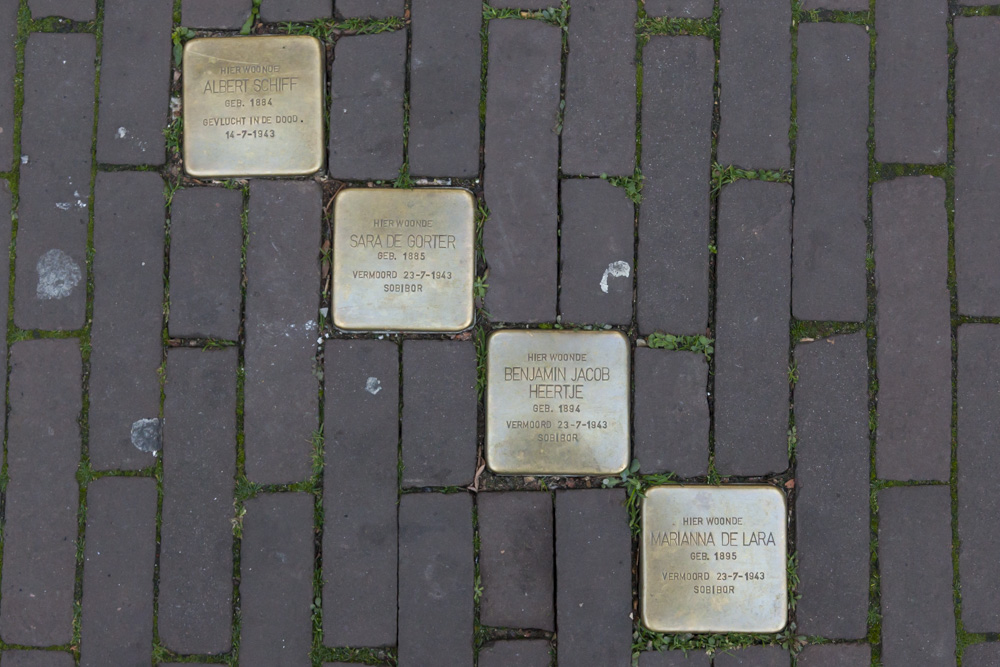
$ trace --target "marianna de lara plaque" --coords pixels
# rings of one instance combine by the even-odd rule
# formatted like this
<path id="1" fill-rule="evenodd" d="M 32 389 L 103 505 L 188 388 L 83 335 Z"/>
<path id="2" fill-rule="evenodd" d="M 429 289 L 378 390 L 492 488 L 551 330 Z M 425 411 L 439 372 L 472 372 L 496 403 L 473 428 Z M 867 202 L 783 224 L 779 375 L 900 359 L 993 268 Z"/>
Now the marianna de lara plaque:
<path id="1" fill-rule="evenodd" d="M 186 171 L 194 177 L 275 176 L 307 175 L 316 172 L 323 165 L 323 50 L 319 41 L 310 36 L 254 36 L 193 39 L 186 43 L 183 56 L 184 164 Z"/>
<path id="2" fill-rule="evenodd" d="M 457 188 L 392 189 L 357 188 L 340 190 L 335 199 L 333 225 L 333 322 L 341 330 L 372 331 L 455 332 L 471 327 L 473 320 L 475 202 L 471 191 Z"/>
<path id="3" fill-rule="evenodd" d="M 657 632 L 778 632 L 786 625 L 787 616 L 786 547 L 786 503 L 784 494 L 773 486 L 660 486 L 647 490 L 641 509 L 640 581 L 643 625 Z"/>
<path id="4" fill-rule="evenodd" d="M 629 464 L 629 401 L 630 347 L 628 339 L 617 331 L 566 331 L 502 330 L 491 334 L 487 345 L 486 462 L 490 469 L 499 474 L 600 475 L 620 473 Z"/>

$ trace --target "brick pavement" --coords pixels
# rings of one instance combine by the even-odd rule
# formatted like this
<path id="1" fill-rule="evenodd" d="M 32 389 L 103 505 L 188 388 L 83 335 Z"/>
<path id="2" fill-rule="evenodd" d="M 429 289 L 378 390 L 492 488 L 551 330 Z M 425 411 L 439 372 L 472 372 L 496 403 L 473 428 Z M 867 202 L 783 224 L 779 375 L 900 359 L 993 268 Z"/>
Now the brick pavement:
<path id="1" fill-rule="evenodd" d="M 126 664 L 665 666 L 999 665 L 997 436 L 1000 336 L 996 223 L 1000 14 L 997 4 L 847 0 L 671 0 L 541 3 L 422 0 L 186 0 L 145 4 L 130 0 L 0 0 L 0 236 L 12 251 L 3 255 L 6 381 L 0 570 L 0 667 Z M 626 493 L 668 477 L 689 483 L 765 483 L 784 488 L 789 504 L 790 625 L 775 634 L 661 635 L 638 621 L 637 547 Z M 500 477 L 482 469 L 484 334 L 504 326 L 613 328 L 628 334 L 633 347 L 632 456 L 639 462 L 624 490 L 620 478 Z M 346 334 L 329 326 L 329 203 L 340 186 L 421 185 L 428 178 L 473 190 L 485 220 L 475 251 L 485 292 L 474 330 L 457 336 Z M 179 72 L 170 40 L 239 33 L 313 32 L 327 42 L 328 166 L 310 178 L 198 180 L 185 176 L 178 147 Z"/>

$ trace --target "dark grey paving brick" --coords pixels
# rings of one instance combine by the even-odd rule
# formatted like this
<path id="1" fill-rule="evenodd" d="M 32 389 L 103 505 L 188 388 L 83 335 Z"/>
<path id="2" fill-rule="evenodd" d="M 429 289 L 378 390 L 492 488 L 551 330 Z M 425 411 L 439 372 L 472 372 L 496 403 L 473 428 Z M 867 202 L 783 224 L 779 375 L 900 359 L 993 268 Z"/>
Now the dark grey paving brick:
<path id="1" fill-rule="evenodd" d="M 910 665 L 955 665 L 955 626 L 952 584 L 951 535 L 951 509 L 950 492 L 948 486 L 887 488 L 878 493 L 879 519 L 879 555 L 881 582 L 882 628 L 882 662 L 887 667 Z"/>
<path id="2" fill-rule="evenodd" d="M 548 641 L 540 639 L 532 640 L 508 641 L 498 641 L 485 645 L 478 653 L 478 667 L 549 667 L 552 659 L 552 653 L 551 646 Z"/>
<path id="3" fill-rule="evenodd" d="M 479 174 L 480 138 L 479 104 L 480 100 L 482 3 L 478 0 L 411 0 L 410 127 L 408 149 L 410 169 L 414 175 L 436 177 L 473 177 Z M 522 79 L 510 84 L 523 85 Z"/>
<path id="4" fill-rule="evenodd" d="M 15 40 L 17 32 L 17 23 L 18 3 L 8 0 L 0 5 L 0 56 L 0 171 L 7 171 L 12 168 L 13 162 L 15 69 L 16 64 Z"/>
<path id="5" fill-rule="evenodd" d="M 171 34 L 174 0 L 106 0 L 104 7 L 104 39 L 102 53 L 101 78 L 97 134 L 97 161 L 104 163 L 138 165 L 142 164 L 159 165 L 165 162 L 165 140 L 163 132 L 167 122 L 171 76 Z"/>
<path id="6" fill-rule="evenodd" d="M 996 603 L 1000 588 L 996 575 L 996 554 L 1000 547 L 1000 538 L 994 529 L 1000 512 L 1000 493 L 994 472 L 1000 459 L 996 446 L 996 435 L 1000 429 L 1000 326 L 987 324 L 965 324 L 958 328 L 958 519 L 960 544 L 960 574 L 962 586 L 962 619 L 967 632 L 995 632 L 1000 626 L 1000 611 Z"/>
<path id="7" fill-rule="evenodd" d="M 710 191 L 714 69 L 715 57 L 711 40 L 700 37 L 652 37 L 643 54 L 642 169 L 644 177 L 643 201 L 639 211 L 639 231 L 637 283 L 637 319 L 640 332 L 647 333 L 658 330 L 681 334 L 703 334 L 708 322 Z"/>
<path id="8" fill-rule="evenodd" d="M 707 397 L 708 366 L 703 355 L 696 353 L 636 348 L 634 355 L 634 456 L 640 463 L 643 474 L 670 471 L 682 477 L 702 475 L 707 473 L 709 454 L 708 441 L 710 418 Z"/>
<path id="9" fill-rule="evenodd" d="M 247 667 L 282 665 L 306 667 L 311 664 L 309 656 L 312 637 L 311 611 L 314 550 L 313 545 L 313 496 L 303 493 L 279 493 L 261 495 L 247 501 L 243 527 L 240 589 L 242 618 L 240 656 L 240 665 Z"/>
<path id="10" fill-rule="evenodd" d="M 28 4 L 32 17 L 37 19 L 52 16 L 57 16 L 78 21 L 89 21 L 96 18 L 96 8 L 94 0 L 29 0 Z"/>
<path id="11" fill-rule="evenodd" d="M 169 334 L 174 337 L 203 337 L 236 340 L 239 331 L 241 299 L 242 192 L 222 188 L 189 188 L 175 192 L 171 206 Z"/>
<path id="12" fill-rule="evenodd" d="M 373 35 L 341 38 L 337 42 L 332 70 L 330 136 L 328 169 L 332 177 L 345 179 L 395 179 L 403 161 L 403 105 L 406 59 L 406 30 L 392 32 Z"/>
<path id="13" fill-rule="evenodd" d="M 475 473 L 476 461 L 477 398 L 476 387 L 477 360 L 475 348 L 471 341 L 410 341 L 403 343 L 403 394 L 402 429 L 403 485 L 408 487 L 461 485 L 470 484 Z"/>
<path id="14" fill-rule="evenodd" d="M 788 390 L 788 327 L 790 288 L 790 244 L 791 188 L 783 184 L 742 181 L 725 187 L 720 196 L 718 233 L 716 374 L 715 378 L 716 464 L 722 474 L 757 475 L 785 470 L 787 466 Z"/>
<path id="15" fill-rule="evenodd" d="M 797 661 L 797 667 L 854 667 L 871 664 L 871 650 L 869 645 L 865 644 L 853 645 L 847 644 L 814 645 L 805 647 L 799 655 Z"/>
<path id="16" fill-rule="evenodd" d="M 560 298 L 559 306 L 563 322 L 603 324 L 626 324 L 631 323 L 634 279 L 635 225 L 635 208 L 623 190 L 599 179 L 574 179 L 562 181 L 561 198 L 562 209 Z"/>
<path id="17" fill-rule="evenodd" d="M 231 647 L 232 595 L 232 502 L 235 476 L 237 348 L 221 350 L 175 349 L 168 351 L 164 409 L 163 495 L 158 606 L 158 632 L 161 643 L 178 654 L 226 653 Z"/>
<path id="18" fill-rule="evenodd" d="M 801 24 L 798 36 L 797 122 L 798 126 L 793 221 L 793 315 L 802 320 L 864 321 L 867 314 L 866 282 L 868 161 L 868 67 L 869 36 L 861 25 Z"/>
<path id="19" fill-rule="evenodd" d="M 479 558 L 483 589 L 480 605 L 480 623 L 489 626 L 554 630 L 553 535 L 553 508 L 550 494 L 529 492 L 495 493 L 482 492 L 477 498 L 480 545 Z M 515 649 L 497 649 L 499 653 Z"/>
<path id="20" fill-rule="evenodd" d="M 141 664 L 150 662 L 153 636 L 153 581 L 156 541 L 157 488 L 153 478 L 108 477 L 92 481 L 87 492 L 86 542 L 84 556 L 81 643 L 81 665 Z"/>
<path id="21" fill-rule="evenodd" d="M 163 180 L 158 174 L 150 172 L 98 173 L 95 190 L 94 257 L 93 269 L 95 285 L 90 383 L 89 452 L 92 466 L 97 469 L 136 469 L 155 464 L 154 452 L 161 450 L 157 437 L 147 438 L 142 435 L 142 427 L 147 424 L 159 429 L 158 423 L 142 420 L 158 420 L 160 415 L 160 380 L 158 371 L 162 361 L 164 218 Z"/>
<path id="22" fill-rule="evenodd" d="M 721 45 L 719 70 L 721 119 L 718 140 L 717 161 L 725 166 L 731 164 L 749 168 L 785 168 L 790 166 L 789 138 L 791 91 L 791 5 L 783 0 L 766 0 L 750 3 L 739 0 L 720 0 L 721 18 Z"/>
<path id="23" fill-rule="evenodd" d="M 640 653 L 638 667 L 710 667 L 712 658 L 703 652 L 663 651 L 649 651 Z"/>
<path id="24" fill-rule="evenodd" d="M 260 8 L 260 16 L 263 21 L 272 22 L 309 21 L 316 19 L 331 17 L 333 12 L 333 0 L 262 0 Z"/>
<path id="25" fill-rule="evenodd" d="M 599 175 L 604 172 L 617 175 L 631 175 L 635 169 L 636 100 L 635 33 L 636 8 L 634 0 L 579 0 L 572 6 L 572 18 L 568 30 L 569 52 L 566 65 L 565 110 L 562 137 L 562 172 L 568 174 Z"/>
<path id="26" fill-rule="evenodd" d="M 324 423 L 326 465 L 324 475 L 325 526 L 323 535 L 324 619 L 324 642 L 331 646 L 382 646 L 396 643 L 397 557 L 397 484 L 399 428 L 399 349 L 393 342 L 370 340 L 328 340 L 325 345 L 326 381 Z"/>
<path id="27" fill-rule="evenodd" d="M 969 646 L 964 650 L 962 663 L 964 667 L 995 667 L 1000 664 L 1000 642 L 984 642 Z"/>
<path id="28" fill-rule="evenodd" d="M 623 490 L 590 489 L 557 491 L 555 503 L 557 591 L 556 595 L 557 625 L 559 629 L 558 660 L 560 664 L 581 665 L 627 666 L 631 664 L 632 609 L 631 588 L 631 540 Z"/>
<path id="29" fill-rule="evenodd" d="M 95 38 L 89 34 L 48 34 L 32 33 L 26 44 L 21 144 L 22 163 L 20 167 L 15 305 L 15 325 L 27 329 L 74 329 L 84 326 L 86 291 L 86 250 L 88 229 L 95 65 Z"/>
<path id="30" fill-rule="evenodd" d="M 399 608 L 398 656 L 400 664 L 451 666 L 465 666 L 473 663 L 473 586 L 474 582 L 472 512 L 471 497 L 467 494 L 416 493 L 402 495 L 399 508 Z"/>
<path id="31" fill-rule="evenodd" d="M 1000 273 L 997 269 L 996 258 L 1000 250 L 1000 235 L 989 221 L 1000 205 L 1000 191 L 995 187 L 1000 178 L 1000 166 L 994 158 L 1000 147 L 1000 126 L 995 121 L 996 110 L 1000 104 L 1000 69 L 994 56 L 1000 51 L 1000 23 L 994 18 L 957 18 L 953 24 L 958 53 L 955 69 L 956 88 L 955 99 L 955 257 L 959 312 L 969 315 L 990 316 L 1000 315 Z"/>
<path id="32" fill-rule="evenodd" d="M 2 664 L 6 667 L 73 667 L 75 663 L 72 655 L 68 653 L 45 651 L 12 650 L 3 652 L 2 657 Z"/>
<path id="33" fill-rule="evenodd" d="M 645 0 L 645 9 L 648 16 L 653 17 L 663 16 L 672 17 L 699 18 L 708 18 L 712 16 L 714 5 L 713 0 Z"/>
<path id="34" fill-rule="evenodd" d="M 6 489 L 3 568 L 0 583 L 0 637 L 9 644 L 40 646 L 69 643 L 73 633 L 72 629 L 79 491 L 75 475 L 80 461 L 80 426 L 82 365 L 78 341 L 73 339 L 25 341 L 13 344 L 10 352 L 9 408 L 7 444 L 8 483 Z"/>
<path id="35" fill-rule="evenodd" d="M 747 648 L 717 653 L 714 662 L 715 667 L 788 667 L 791 663 L 790 654 L 777 646 L 753 646 Z"/>
<path id="36" fill-rule="evenodd" d="M 320 280 L 318 259 L 321 231 L 321 191 L 314 182 L 252 181 L 250 188 L 249 219 L 249 243 L 247 251 L 245 429 L 246 473 L 251 480 L 263 483 L 285 483 L 305 479 L 311 472 L 312 433 L 318 428 L 318 382 L 314 372 Z"/>
<path id="37" fill-rule="evenodd" d="M 876 7 L 875 28 L 878 36 L 876 54 L 874 111 L 875 139 L 875 160 L 882 162 L 942 164 L 947 158 L 947 118 L 948 57 L 947 0 L 882 0 Z"/>
<path id="38" fill-rule="evenodd" d="M 5 244 L 10 244 L 12 231 L 12 197 L 6 180 L 0 180 L 0 247 Z M 10 276 L 10 254 L 0 252 L 0 276 Z M 0 312 L 9 305 L 9 294 L 0 290 Z M 0 342 L 0 359 L 6 359 L 8 348 L 5 335 Z M 0 410 L 0 433 L 5 432 L 6 410 Z"/>
<path id="39" fill-rule="evenodd" d="M 181 24 L 188 27 L 199 28 L 228 29 L 239 29 L 251 14 L 252 0 L 182 0 L 182 7 Z"/>
<path id="40" fill-rule="evenodd" d="M 393 16 L 402 16 L 404 11 L 404 0 L 335 0 L 335 9 L 338 16 L 342 18 L 364 17 L 383 18 Z"/>
<path id="41" fill-rule="evenodd" d="M 553 128 L 559 103 L 561 40 L 559 28 L 534 21 L 492 20 L 489 26 L 489 64 L 485 143 L 484 193 L 490 212 L 484 231 L 484 252 L 490 271 L 485 306 L 495 321 L 537 322 L 552 321 L 556 315 L 559 139 Z"/>
<path id="42" fill-rule="evenodd" d="M 797 345 L 795 355 L 799 377 L 795 390 L 795 419 L 797 434 L 797 544 L 801 598 L 797 607 L 797 621 L 802 634 L 841 639 L 855 639 L 866 637 L 869 588 L 870 441 L 869 436 L 867 341 L 864 332 Z"/>
<path id="43" fill-rule="evenodd" d="M 948 479 L 950 474 L 951 378 L 950 301 L 947 285 L 948 229 L 945 208 L 945 183 L 933 177 L 912 177 L 874 184 L 872 190 L 875 266 L 877 297 L 878 423 L 876 457 L 878 477 L 889 479 Z"/>

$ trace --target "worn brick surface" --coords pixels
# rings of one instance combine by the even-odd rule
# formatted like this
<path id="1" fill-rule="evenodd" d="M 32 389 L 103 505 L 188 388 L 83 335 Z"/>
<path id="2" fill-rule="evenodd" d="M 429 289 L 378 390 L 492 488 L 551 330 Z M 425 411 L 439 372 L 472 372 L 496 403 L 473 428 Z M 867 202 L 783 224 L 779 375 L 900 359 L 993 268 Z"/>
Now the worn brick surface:
<path id="1" fill-rule="evenodd" d="M 239 29 L 250 15 L 252 7 L 252 0 L 182 0 L 182 6 L 181 25 L 189 27 L 223 29 Z"/>
<path id="2" fill-rule="evenodd" d="M 639 330 L 644 333 L 660 330 L 678 334 L 703 334 L 708 322 L 710 186 L 714 69 L 715 57 L 711 40 L 700 37 L 653 37 L 644 49 L 643 64 L 642 135 L 643 199 L 639 212 L 639 232 L 637 282 L 637 317 Z"/>
<path id="3" fill-rule="evenodd" d="M 74 329 L 84 326 L 86 291 L 86 249 L 88 229 L 88 198 L 90 193 L 93 120 L 95 38 L 89 34 L 33 34 L 28 37 L 25 54 L 24 97 L 21 143 L 22 162 L 20 166 L 16 279 L 15 286 L 15 324 L 26 329 Z"/>
<path id="4" fill-rule="evenodd" d="M 713 0 L 645 0 L 645 9 L 648 16 L 653 17 L 663 16 L 672 17 L 699 18 L 708 18 L 712 16 L 714 5 Z"/>
<path id="5" fill-rule="evenodd" d="M 557 292 L 558 138 L 553 125 L 559 106 L 561 40 L 559 28 L 534 21 L 492 20 L 489 25 L 489 64 L 485 143 L 484 192 L 490 215 L 484 226 L 484 253 L 490 268 L 489 287 L 485 301 L 486 309 L 495 321 L 542 322 L 555 319 Z"/>
<path id="6" fill-rule="evenodd" d="M 333 8 L 331 0 L 262 0 L 260 8 L 260 16 L 263 21 L 272 22 L 307 21 L 331 17 Z"/>
<path id="7" fill-rule="evenodd" d="M 14 98 L 15 86 L 14 82 L 16 62 L 15 40 L 17 32 L 17 23 L 18 3 L 8 0 L 0 4 L 0 55 L 0 171 L 7 171 L 11 169 L 13 160 L 14 120 Z"/>
<path id="8" fill-rule="evenodd" d="M 749 168 L 785 168 L 790 166 L 789 132 L 791 93 L 791 5 L 783 0 L 762 0 L 751 3 L 740 0 L 720 0 L 721 18 L 720 62 L 719 69 L 721 119 L 718 140 L 717 161 L 725 166 L 731 164 Z"/>
<path id="9" fill-rule="evenodd" d="M 366 17 L 383 18 L 393 16 L 402 16 L 404 11 L 404 0 L 336 0 L 335 9 L 338 16 L 343 18 Z"/>
<path id="10" fill-rule="evenodd" d="M 28 4 L 32 17 L 37 19 L 52 16 L 57 16 L 78 21 L 89 21 L 96 18 L 96 9 L 94 0 L 29 0 Z"/>
<path id="11" fill-rule="evenodd" d="M 241 630 L 240 665 L 248 667 L 282 665 L 306 667 L 311 664 L 309 656 L 312 637 L 311 615 L 313 566 L 313 496 L 303 493 L 262 494 L 245 502 L 241 558 Z"/>
<path id="12" fill-rule="evenodd" d="M 629 324 L 632 318 L 635 236 L 634 207 L 622 188 L 618 188 L 603 180 L 591 179 L 563 180 L 561 191 L 562 218 L 561 237 L 561 269 L 559 307 L 563 322 Z"/>
<path id="13" fill-rule="evenodd" d="M 710 667 L 712 658 L 703 652 L 665 651 L 648 651 L 640 653 L 638 667 Z"/>
<path id="14" fill-rule="evenodd" d="M 399 607 L 398 655 L 400 664 L 433 665 L 444 667 L 468 665 L 473 662 L 473 588 L 474 580 L 473 557 L 472 503 L 469 494 L 418 493 L 402 495 L 399 507 Z"/>
<path id="15" fill-rule="evenodd" d="M 866 284 L 868 153 L 868 68 L 869 36 L 861 25 L 805 24 L 800 26 L 798 38 L 797 121 L 798 126 L 794 192 L 795 202 L 793 221 L 793 314 L 798 320 L 863 321 L 867 314 Z"/>
<path id="16" fill-rule="evenodd" d="M 875 142 L 875 160 L 885 162 L 941 164 L 947 159 L 947 118 L 948 55 L 947 0 L 883 0 L 876 5 L 875 28 L 877 35 L 874 108 Z"/>
<path id="17" fill-rule="evenodd" d="M 82 365 L 78 341 L 70 339 L 15 342 L 10 351 L 9 410 L 7 442 L 7 475 L 2 576 L 0 583 L 0 637 L 9 644 L 40 646 L 69 643 L 72 638 L 72 629 L 79 491 L 75 476 L 80 458 L 80 426 Z"/>
<path id="18" fill-rule="evenodd" d="M 415 175 L 433 177 L 473 177 L 479 173 L 480 126 L 479 122 L 482 4 L 479 0 L 411 0 L 410 127 L 408 148 L 410 169 Z"/>
<path id="19" fill-rule="evenodd" d="M 75 663 L 72 655 L 68 653 L 45 651 L 12 650 L 3 652 L 2 657 L 2 664 L 6 667 L 73 667 Z"/>
<path id="20" fill-rule="evenodd" d="M 481 648 L 478 654 L 478 667 L 549 667 L 552 659 L 551 652 L 551 647 L 548 641 L 539 639 L 512 641 L 499 641 L 488 644 Z"/>
<path id="21" fill-rule="evenodd" d="M 245 428 L 246 472 L 251 480 L 263 483 L 281 483 L 298 481 L 311 475 L 311 438 L 318 425 L 318 382 L 314 373 L 320 281 L 318 259 L 321 225 L 321 195 L 319 187 L 313 182 L 252 181 L 250 189 L 249 218 L 249 243 L 247 251 Z"/>
<path id="22" fill-rule="evenodd" d="M 476 388 L 477 372 L 476 350 L 471 341 L 422 341 L 410 340 L 403 343 L 402 457 L 404 468 L 402 482 L 404 486 L 433 486 L 464 485 L 472 482 L 476 464 L 477 398 Z"/>
<path id="23" fill-rule="evenodd" d="M 706 474 L 709 456 L 708 441 L 710 418 L 706 395 L 708 374 L 708 367 L 703 355 L 696 353 L 636 348 L 634 352 L 634 456 L 640 463 L 643 474 L 671 471 L 683 478 Z"/>
<path id="24" fill-rule="evenodd" d="M 173 0 L 107 0 L 104 5 L 104 25 L 97 135 L 97 160 L 102 163 L 159 165 L 165 162 L 165 142 L 163 131 L 166 125 L 169 102 Z"/>
<path id="25" fill-rule="evenodd" d="M 887 667 L 914 665 L 955 665 L 955 626 L 952 585 L 951 532 L 951 501 L 948 486 L 929 487 L 900 487 L 884 489 L 878 493 L 879 519 L 879 552 L 882 616 L 882 662 Z"/>
<path id="26" fill-rule="evenodd" d="M 1000 22 L 995 18 L 957 18 L 954 23 L 954 35 L 959 50 L 955 71 L 956 86 L 955 103 L 955 259 L 959 312 L 969 315 L 990 316 L 1000 315 L 1000 272 L 995 259 L 1000 253 L 1000 234 L 991 221 L 1000 204 L 1000 163 L 994 158 L 1000 149 L 1000 126 L 995 119 L 1000 103 L 1000 67 L 993 56 L 1000 51 Z"/>
<path id="27" fill-rule="evenodd" d="M 554 598 L 552 541 L 553 537 L 553 510 L 551 498 L 547 493 L 516 492 L 512 493 L 480 493 L 477 498 L 478 520 L 480 543 L 479 558 L 483 589 L 480 605 L 480 623 L 489 626 L 554 630 Z"/>
<path id="28" fill-rule="evenodd" d="M 841 644 L 839 645 L 817 645 L 805 647 L 797 658 L 797 667 L 856 667 L 860 665 L 871 665 L 871 648 L 866 644 Z"/>
<path id="29" fill-rule="evenodd" d="M 403 161 L 403 104 L 406 62 L 406 30 L 374 35 L 341 38 L 337 43 L 332 71 L 331 92 L 332 99 L 328 169 L 333 178 L 354 179 L 395 179 Z"/>
<path id="30" fill-rule="evenodd" d="M 557 625 L 559 629 L 558 663 L 572 665 L 599 664 L 607 667 L 631 665 L 632 609 L 631 586 L 631 545 L 624 491 L 592 489 L 557 491 L 555 503 L 557 591 L 556 597 Z"/>
<path id="31" fill-rule="evenodd" d="M 158 632 L 161 643 L 176 653 L 225 653 L 231 648 L 232 585 L 232 502 L 235 472 L 237 348 L 221 350 L 175 349 L 168 351 L 164 409 L 163 495 L 158 604 Z"/>
<path id="32" fill-rule="evenodd" d="M 382 646 L 396 643 L 397 548 L 397 473 L 399 430 L 399 349 L 393 342 L 369 340 L 329 340 L 325 346 L 326 381 L 324 421 L 325 442 L 323 563 L 324 575 L 324 642 L 331 646 Z"/>
<path id="33" fill-rule="evenodd" d="M 239 332 L 241 300 L 242 194 L 238 191 L 221 188 L 190 188 L 175 192 L 171 206 L 169 334 L 174 337 L 202 337 L 235 340 Z"/>
<path id="34" fill-rule="evenodd" d="M 562 172 L 568 174 L 586 174 L 596 176 L 602 174 L 631 175 L 635 169 L 636 97 L 635 56 L 635 3 L 631 0 L 578 0 L 572 7 L 572 18 L 568 30 L 569 52 L 566 64 L 565 110 L 562 137 Z"/>
<path id="35" fill-rule="evenodd" d="M 7 181 L 0 180 L 0 244 L 10 244 L 12 232 L 12 199 Z M 10 254 L 0 252 L 0 276 L 10 276 Z M 4 293 L 0 289 L 0 312 L 8 307 L 9 293 Z M 0 340 L 0 358 L 6 359 L 8 349 L 6 337 Z M 6 410 L 0 410 L 0 433 L 4 432 L 6 420 Z"/>
<path id="36" fill-rule="evenodd" d="M 869 544 L 870 458 L 868 394 L 867 339 L 863 332 L 798 345 L 795 351 L 799 379 L 795 387 L 795 421 L 797 433 L 797 543 L 801 599 L 797 606 L 797 623 L 802 634 L 842 639 L 858 639 L 866 636 L 869 595 Z"/>
<path id="37" fill-rule="evenodd" d="M 962 663 L 964 667 L 993 667 L 1000 664 L 1000 642 L 984 642 L 968 646 L 963 653 L 963 661 Z"/>
<path id="38" fill-rule="evenodd" d="M 156 480 L 149 478 L 119 478 L 110 477 L 95 480 L 88 486 L 86 537 L 84 558 L 81 640 L 81 665 L 141 664 L 150 662 L 153 636 L 153 573 L 156 554 L 156 529 L 157 495 Z"/>
<path id="39" fill-rule="evenodd" d="M 1000 538 L 996 530 L 1000 513 L 1000 489 L 993 474 L 1000 460 L 996 445 L 996 436 L 1000 428 L 1000 326 L 986 324 L 966 324 L 958 328 L 958 521 L 960 542 L 960 574 L 962 586 L 962 616 L 965 629 L 969 632 L 996 632 L 1000 627 L 1000 613 L 996 601 L 1000 593 L 1000 583 L 996 576 L 996 554 L 1000 548 Z"/>
<path id="40" fill-rule="evenodd" d="M 948 289 L 948 226 L 945 209 L 945 185 L 942 180 L 929 177 L 909 177 L 875 184 L 872 199 L 877 297 L 878 422 L 876 460 L 878 477 L 889 479 L 948 479 L 950 471 L 951 381 L 950 304 Z"/>
<path id="41" fill-rule="evenodd" d="M 742 181 L 725 187 L 720 196 L 718 233 L 716 374 L 715 378 L 716 464 L 723 474 L 756 475 L 787 469 L 788 387 L 788 328 L 790 285 L 790 243 L 791 187 L 781 184 Z"/>
<path id="42" fill-rule="evenodd" d="M 93 269 L 95 286 L 90 383 L 89 449 L 91 464 L 97 469 L 120 468 L 135 469 L 155 464 L 154 452 L 162 449 L 155 438 L 144 438 L 136 430 L 138 421 L 160 418 L 160 382 L 158 371 L 162 361 L 164 205 L 162 177 L 152 172 L 98 173 L 95 190 L 94 257 Z"/>
<path id="43" fill-rule="evenodd" d="M 714 667 L 787 667 L 792 663 L 788 652 L 777 646 L 752 646 L 747 648 L 717 653 L 714 662 Z"/>

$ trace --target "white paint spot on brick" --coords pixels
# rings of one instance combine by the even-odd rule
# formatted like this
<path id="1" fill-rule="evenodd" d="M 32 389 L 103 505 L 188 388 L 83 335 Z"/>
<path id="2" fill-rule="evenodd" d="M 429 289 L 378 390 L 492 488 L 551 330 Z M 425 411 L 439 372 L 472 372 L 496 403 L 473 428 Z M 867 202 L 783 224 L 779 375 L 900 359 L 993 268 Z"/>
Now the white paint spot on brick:
<path id="1" fill-rule="evenodd" d="M 630 275 L 630 267 L 628 263 L 624 261 L 617 261 L 609 264 L 608 268 L 604 272 L 600 284 L 601 291 L 607 294 L 609 290 L 608 283 L 608 277 L 623 277 L 628 278 Z"/>
<path id="2" fill-rule="evenodd" d="M 82 273 L 77 263 L 67 254 L 59 249 L 51 249 L 41 256 L 36 265 L 38 280 L 36 291 L 37 297 L 42 300 L 61 299 L 70 295 L 75 287 L 81 282 Z"/>
<path id="3" fill-rule="evenodd" d="M 117 131 L 116 136 L 118 139 L 123 139 L 126 137 L 127 131 L 125 127 L 119 127 Z"/>
<path id="4" fill-rule="evenodd" d="M 366 383 L 365 390 L 374 396 L 382 390 L 380 381 L 375 377 L 369 377 Z"/>
<path id="5" fill-rule="evenodd" d="M 150 453 L 155 456 L 159 450 L 161 445 L 161 421 L 157 418 L 150 418 L 146 419 L 140 419 L 132 423 L 130 433 L 131 443 L 140 451 Z"/>

